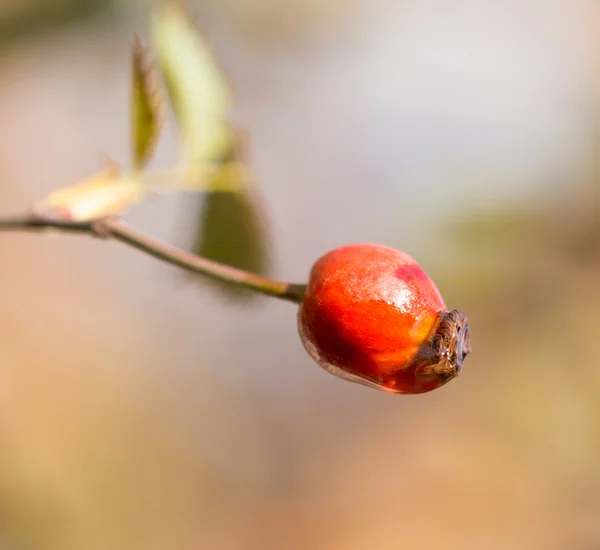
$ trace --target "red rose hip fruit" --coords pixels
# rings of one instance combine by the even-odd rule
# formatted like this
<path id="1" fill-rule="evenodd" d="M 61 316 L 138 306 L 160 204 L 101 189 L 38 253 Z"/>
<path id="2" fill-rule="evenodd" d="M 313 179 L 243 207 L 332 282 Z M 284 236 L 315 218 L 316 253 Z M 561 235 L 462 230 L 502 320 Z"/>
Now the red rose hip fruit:
<path id="1" fill-rule="evenodd" d="M 448 311 L 435 284 L 413 258 L 402 252 L 386 246 L 367 244 L 356 244 L 335 249 L 321 257 L 313 266 L 305 295 L 300 305 L 298 320 L 300 336 L 307 351 L 318 364 L 334 375 L 391 393 L 412 394 L 428 392 L 446 383 L 459 373 L 464 359 L 470 351 L 468 320 L 464 314 L 455 310 Z"/>

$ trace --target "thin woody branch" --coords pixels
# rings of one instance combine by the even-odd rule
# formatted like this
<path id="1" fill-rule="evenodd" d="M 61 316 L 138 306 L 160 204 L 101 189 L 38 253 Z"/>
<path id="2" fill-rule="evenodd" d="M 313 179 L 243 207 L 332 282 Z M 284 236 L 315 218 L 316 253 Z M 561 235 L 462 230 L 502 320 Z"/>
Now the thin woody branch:
<path id="1" fill-rule="evenodd" d="M 198 256 L 155 239 L 147 235 L 117 218 L 106 218 L 90 221 L 70 221 L 29 215 L 27 216 L 0 219 L 0 231 L 57 232 L 84 234 L 92 237 L 117 240 L 165 262 L 204 276 L 295 303 L 300 303 L 305 291 L 305 285 L 289 283 L 265 277 L 229 266 Z"/>

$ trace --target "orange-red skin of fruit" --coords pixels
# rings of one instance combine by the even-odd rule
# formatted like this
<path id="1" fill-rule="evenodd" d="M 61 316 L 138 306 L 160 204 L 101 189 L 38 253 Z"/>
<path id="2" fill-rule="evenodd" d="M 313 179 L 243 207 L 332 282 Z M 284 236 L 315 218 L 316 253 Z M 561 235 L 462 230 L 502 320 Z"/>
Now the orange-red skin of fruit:
<path id="1" fill-rule="evenodd" d="M 334 374 L 393 393 L 422 393 L 434 389 L 444 383 L 437 379 L 420 375 L 413 360 L 431 333 L 438 316 L 446 307 L 436 285 L 412 257 L 398 250 L 386 246 L 369 244 L 354 244 L 335 249 L 321 257 L 312 268 L 306 293 L 300 307 L 298 319 L 301 337 L 308 352 L 320 365 Z"/>

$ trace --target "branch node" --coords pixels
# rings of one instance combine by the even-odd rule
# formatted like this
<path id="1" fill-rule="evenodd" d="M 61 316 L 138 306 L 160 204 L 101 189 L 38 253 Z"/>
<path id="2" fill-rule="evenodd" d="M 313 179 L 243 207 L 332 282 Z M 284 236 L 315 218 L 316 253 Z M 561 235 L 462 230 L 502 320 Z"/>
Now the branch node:
<path id="1" fill-rule="evenodd" d="M 115 217 L 104 217 L 90 221 L 90 231 L 93 236 L 100 239 L 109 239 L 112 235 L 111 227 L 110 226 L 110 222 L 115 220 Z"/>

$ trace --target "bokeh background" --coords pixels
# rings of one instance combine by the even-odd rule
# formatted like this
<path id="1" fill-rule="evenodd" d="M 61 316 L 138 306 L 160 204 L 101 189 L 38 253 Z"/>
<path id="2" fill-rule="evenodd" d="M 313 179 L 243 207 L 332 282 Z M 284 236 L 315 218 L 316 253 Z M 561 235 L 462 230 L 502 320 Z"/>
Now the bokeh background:
<path id="1" fill-rule="evenodd" d="M 78 238 L 3 233 L 0 240 L 0 544 L 1 550 L 280 550 L 460 550 L 595 550 L 600 548 L 600 121 L 600 6 L 591 0 L 350 0 L 196 0 L 188 5 L 227 70 L 237 94 L 236 121 L 251 132 L 253 166 L 263 199 L 264 225 L 270 235 L 270 275 L 302 282 L 317 255 L 347 242 L 374 241 L 396 246 L 415 256 L 436 280 L 449 306 L 465 310 L 471 319 L 473 350 L 460 377 L 437 392 L 415 397 L 390 396 L 333 378 L 310 361 L 297 337 L 294 305 L 267 299 L 241 301 L 124 246 Z M 130 50 L 132 31 L 145 35 L 151 1 L 141 0 L 1 0 L 0 7 L 0 212 L 16 214 L 54 189 L 102 169 L 104 154 L 128 163 Z M 158 197 L 135 208 L 126 219 L 162 238 L 186 247 L 197 230 L 198 206 L 188 197 Z M 165 168 L 177 158 L 177 130 L 166 128 L 153 167 Z"/>

